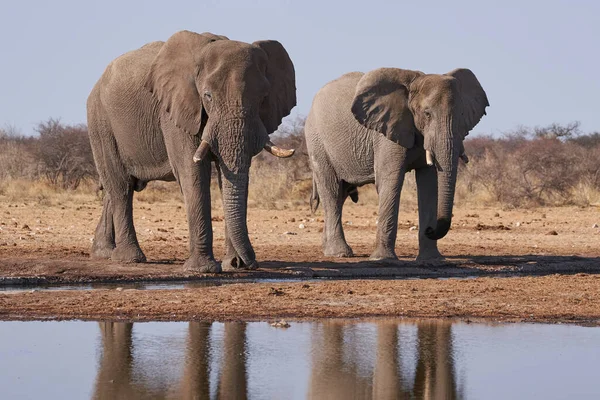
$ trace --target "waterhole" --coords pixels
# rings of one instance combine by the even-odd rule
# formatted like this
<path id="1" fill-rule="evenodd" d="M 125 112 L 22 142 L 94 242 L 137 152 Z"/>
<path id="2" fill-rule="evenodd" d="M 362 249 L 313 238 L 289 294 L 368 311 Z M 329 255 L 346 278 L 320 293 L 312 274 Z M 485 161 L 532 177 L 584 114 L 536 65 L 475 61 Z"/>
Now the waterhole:
<path id="1" fill-rule="evenodd" d="M 277 327 L 268 322 L 161 322 L 139 323 L 111 322 L 0 322 L 0 386 L 3 398 L 85 399 L 221 398 L 320 399 L 458 398 L 475 399 L 529 399 L 600 398 L 600 328 L 563 325 L 521 324 L 487 324 L 430 320 L 411 321 L 377 320 L 359 321 L 289 322 L 289 328 L 282 322 Z"/>

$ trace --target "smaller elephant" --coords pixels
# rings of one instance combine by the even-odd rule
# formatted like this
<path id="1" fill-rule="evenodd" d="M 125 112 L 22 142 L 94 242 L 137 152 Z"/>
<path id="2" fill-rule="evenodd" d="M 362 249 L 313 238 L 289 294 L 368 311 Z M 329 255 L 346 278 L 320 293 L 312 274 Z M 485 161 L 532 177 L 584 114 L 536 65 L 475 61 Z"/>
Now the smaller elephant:
<path id="1" fill-rule="evenodd" d="M 326 256 L 349 257 L 354 254 L 345 239 L 342 224 L 342 208 L 347 197 L 358 202 L 357 187 L 370 183 L 375 183 L 379 198 L 379 217 L 375 250 L 371 255 L 371 259 L 397 259 L 395 252 L 400 195 L 406 171 L 415 170 L 418 193 L 419 223 L 419 252 L 417 260 L 442 260 L 436 242 L 445 236 L 450 228 L 459 159 L 468 160 L 464 154 L 463 139 L 480 120 L 489 104 L 486 93 L 473 73 L 467 69 L 456 69 L 446 74 L 431 74 L 394 68 L 380 68 L 367 73 L 354 72 L 345 75 L 325 85 L 316 95 L 306 122 L 305 134 L 313 175 L 313 192 L 310 200 L 313 213 L 322 201 L 324 210 L 323 248 Z"/>

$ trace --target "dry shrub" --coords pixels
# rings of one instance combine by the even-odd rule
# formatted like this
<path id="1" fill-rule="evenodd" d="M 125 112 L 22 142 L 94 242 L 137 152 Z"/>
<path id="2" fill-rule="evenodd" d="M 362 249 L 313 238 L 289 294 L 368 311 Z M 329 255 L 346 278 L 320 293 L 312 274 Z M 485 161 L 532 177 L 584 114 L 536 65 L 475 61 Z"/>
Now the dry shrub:
<path id="1" fill-rule="evenodd" d="M 544 128 L 520 128 L 500 138 L 481 137 L 465 141 L 465 149 L 471 160 L 467 166 L 461 166 L 457 187 L 457 196 L 462 200 L 468 201 L 469 196 L 474 196 L 475 203 L 498 203 L 506 207 L 554 206 L 571 204 L 586 205 L 595 202 L 600 192 L 600 142 L 598 134 L 582 135 L 577 131 L 579 124 L 573 123 L 566 126 L 554 124 Z"/>
<path id="2" fill-rule="evenodd" d="M 37 125 L 36 131 L 40 136 L 25 137 L 12 128 L 0 130 L 0 177 L 3 181 L 17 179 L 25 179 L 35 181 L 43 180 L 54 186 L 64 189 L 76 189 L 83 181 L 96 178 L 96 173 L 90 143 L 85 125 L 65 125 L 54 119 L 50 119 Z"/>
<path id="3" fill-rule="evenodd" d="M 8 130 L 0 130 L 0 180 L 17 179 L 26 179 L 33 180 L 39 178 L 39 169 L 40 165 L 35 156 L 36 138 L 25 137 L 13 129 Z"/>
<path id="4" fill-rule="evenodd" d="M 275 144 L 283 148 L 293 148 L 297 151 L 292 157 L 285 159 L 279 159 L 263 151 L 253 159 L 250 174 L 249 204 L 253 206 L 261 206 L 267 208 L 284 208 L 306 204 L 312 190 L 312 173 L 310 169 L 308 154 L 304 134 L 304 119 L 299 118 L 281 126 L 278 132 L 274 133 L 271 138 Z"/>
<path id="5" fill-rule="evenodd" d="M 84 179 L 94 177 L 96 172 L 86 125 L 62 125 L 59 120 L 49 119 L 48 121 L 40 123 L 36 129 L 39 134 L 37 145 L 36 158 L 41 162 L 42 172 L 51 183 L 64 189 L 76 189 Z"/>
<path id="6" fill-rule="evenodd" d="M 468 165 L 460 164 L 456 193 L 456 205 L 499 205 L 508 208 L 572 204 L 585 205 L 600 203 L 600 133 L 581 134 L 577 122 L 565 125 L 553 124 L 547 127 L 525 128 L 521 127 L 500 137 L 482 136 L 467 139 L 464 145 L 471 161 Z M 26 199 L 44 204 L 80 196 L 96 195 L 97 181 L 86 129 L 83 125 L 65 125 L 51 119 L 38 125 L 39 137 L 25 137 L 12 128 L 0 130 L 0 195 L 12 200 Z M 304 135 L 304 120 L 300 118 L 285 124 L 271 138 L 278 146 L 296 149 L 296 155 L 287 159 L 279 159 L 263 151 L 253 159 L 250 175 L 249 206 L 276 209 L 307 205 L 312 189 L 312 176 Z M 168 201 L 183 202 L 179 186 L 174 182 L 150 182 L 147 188 L 135 196 L 136 201 L 151 203 Z M 404 210 L 417 208 L 415 173 L 407 173 L 400 202 Z M 377 205 L 378 199 L 374 185 L 367 185 L 359 189 L 359 205 Z M 214 207 L 220 207 L 221 201 L 214 170 L 211 188 Z"/>

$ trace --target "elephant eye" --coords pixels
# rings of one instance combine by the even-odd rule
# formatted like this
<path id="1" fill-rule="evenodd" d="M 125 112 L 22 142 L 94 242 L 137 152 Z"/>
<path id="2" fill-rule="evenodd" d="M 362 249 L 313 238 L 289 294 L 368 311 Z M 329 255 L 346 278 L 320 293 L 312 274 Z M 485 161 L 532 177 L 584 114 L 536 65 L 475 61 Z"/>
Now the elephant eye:
<path id="1" fill-rule="evenodd" d="M 206 91 L 204 94 L 204 96 L 208 101 L 212 101 L 212 94 L 210 92 Z"/>
<path id="2" fill-rule="evenodd" d="M 431 119 L 431 112 L 428 110 L 424 110 L 424 114 L 427 119 Z"/>

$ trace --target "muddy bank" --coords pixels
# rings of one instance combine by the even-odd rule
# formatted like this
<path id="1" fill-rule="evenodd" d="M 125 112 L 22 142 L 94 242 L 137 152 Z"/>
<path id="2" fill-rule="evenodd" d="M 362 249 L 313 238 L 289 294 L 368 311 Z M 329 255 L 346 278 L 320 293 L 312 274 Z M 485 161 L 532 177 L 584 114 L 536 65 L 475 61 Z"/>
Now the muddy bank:
<path id="1" fill-rule="evenodd" d="M 600 275 L 577 274 L 568 276 L 554 275 L 540 277 L 459 279 L 441 280 L 350 280 L 272 283 L 233 284 L 214 287 L 174 290 L 154 290 L 148 291 L 131 289 L 64 291 L 28 291 L 0 293 L 0 320 L 62 319 L 148 321 L 153 320 L 236 320 L 251 321 L 258 320 L 379 317 L 444 318 L 480 318 L 502 321 L 518 321 L 561 322 L 600 325 Z"/>
<path id="2" fill-rule="evenodd" d="M 437 278 L 495 276 L 532 276 L 559 273 L 569 274 L 580 273 L 600 273 L 600 257 L 522 255 L 518 256 L 449 256 L 446 261 L 433 264 L 417 263 L 408 258 L 404 258 L 397 261 L 371 261 L 366 257 L 358 257 L 344 260 L 319 257 L 320 248 L 303 246 L 270 246 L 277 254 L 287 254 L 291 252 L 307 255 L 308 261 L 298 260 L 301 256 L 287 257 L 291 261 L 261 261 L 259 270 L 254 271 L 236 270 L 229 270 L 219 274 L 195 274 L 183 271 L 183 261 L 137 264 L 124 264 L 107 261 L 91 260 L 87 258 L 74 259 L 48 259 L 36 257 L 24 258 L 8 258 L 0 261 L 0 286 L 68 284 L 97 283 L 168 282 L 175 281 L 201 281 L 281 279 L 334 278 L 346 279 L 353 278 Z"/>
<path id="3" fill-rule="evenodd" d="M 180 202 L 134 203 L 136 226 L 141 246 L 150 262 L 143 264 L 124 264 L 89 259 L 92 235 L 101 212 L 100 200 L 92 197 L 40 204 L 6 201 L 0 203 L 0 285 L 77 284 L 182 281 L 217 281 L 239 279 L 246 283 L 256 279 L 285 279 L 339 278 L 333 281 L 229 284 L 224 286 L 176 290 L 109 290 L 0 293 L 0 319 L 68 318 L 146 320 L 197 319 L 250 320 L 278 318 L 303 318 L 384 316 L 481 318 L 559 322 L 597 323 L 600 313 L 598 299 L 600 276 L 600 215 L 597 208 L 564 207 L 529 210 L 502 210 L 491 208 L 456 208 L 452 229 L 438 245 L 449 262 L 435 265 L 419 264 L 413 261 L 418 252 L 417 210 L 403 204 L 400 212 L 396 252 L 400 259 L 396 262 L 371 262 L 368 258 L 374 246 L 377 224 L 377 203 L 348 203 L 343 220 L 347 240 L 357 257 L 346 259 L 324 258 L 321 249 L 322 210 L 313 216 L 307 207 L 293 210 L 248 209 L 248 228 L 261 268 L 254 272 L 228 271 L 218 276 L 186 273 L 182 267 L 188 252 L 187 222 Z M 213 211 L 214 255 L 220 260 L 224 245 L 223 211 L 216 207 Z M 394 280 L 394 278 L 432 278 L 480 277 L 467 280 Z"/>

